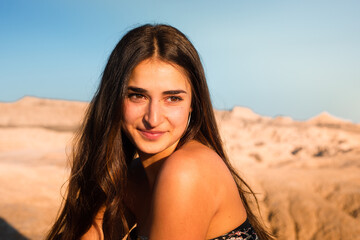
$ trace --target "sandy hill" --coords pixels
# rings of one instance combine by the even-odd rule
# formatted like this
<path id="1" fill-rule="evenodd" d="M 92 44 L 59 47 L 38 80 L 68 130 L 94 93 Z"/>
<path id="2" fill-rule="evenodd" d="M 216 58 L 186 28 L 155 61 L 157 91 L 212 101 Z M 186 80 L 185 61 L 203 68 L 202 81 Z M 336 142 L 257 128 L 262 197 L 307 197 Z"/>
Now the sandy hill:
<path id="1" fill-rule="evenodd" d="M 280 240 L 341 239 L 360 239 L 360 125 L 356 125 L 325 113 L 303 122 L 299 122 L 285 116 L 273 118 L 261 116 L 246 108 L 236 107 L 231 111 L 216 111 L 216 116 L 225 145 L 231 160 L 240 173 L 251 185 L 258 194 L 264 220 Z M 13 103 L 0 103 L 0 239 L 42 239 L 54 218 L 61 200 L 61 186 L 65 182 L 68 172 L 66 157 L 66 149 L 70 145 L 74 130 L 78 127 L 87 105 L 86 103 L 27 97 Z"/>
<path id="2" fill-rule="evenodd" d="M 78 127 L 80 121 L 88 104 L 84 102 L 74 102 L 59 100 L 35 98 L 36 97 L 25 97 L 16 102 L 8 103 L 0 103 L 0 110 L 1 114 L 0 119 L 0 126 L 9 127 L 33 127 L 50 128 L 58 130 L 73 130 Z"/>
<path id="3" fill-rule="evenodd" d="M 306 121 L 312 124 L 319 125 L 338 125 L 351 124 L 351 122 L 347 120 L 343 119 L 333 116 L 327 112 L 323 112 L 318 115 Z"/>

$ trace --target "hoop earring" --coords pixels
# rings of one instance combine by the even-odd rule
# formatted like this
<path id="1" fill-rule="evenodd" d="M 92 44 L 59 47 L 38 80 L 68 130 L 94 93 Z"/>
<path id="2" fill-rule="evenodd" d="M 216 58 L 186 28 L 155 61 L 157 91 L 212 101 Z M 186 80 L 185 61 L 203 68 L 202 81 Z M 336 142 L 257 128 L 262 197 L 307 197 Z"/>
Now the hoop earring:
<path id="1" fill-rule="evenodd" d="M 187 129 L 190 123 L 191 119 L 191 111 L 189 114 L 186 130 Z"/>

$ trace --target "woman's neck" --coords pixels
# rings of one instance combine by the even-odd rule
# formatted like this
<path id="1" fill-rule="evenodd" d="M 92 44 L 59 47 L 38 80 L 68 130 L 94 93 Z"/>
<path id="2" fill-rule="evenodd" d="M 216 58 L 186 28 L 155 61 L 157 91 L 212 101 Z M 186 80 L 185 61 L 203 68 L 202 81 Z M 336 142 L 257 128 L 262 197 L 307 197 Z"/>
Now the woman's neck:
<path id="1" fill-rule="evenodd" d="M 143 153 L 139 152 L 139 157 L 142 163 L 144 169 L 146 173 L 149 183 L 150 188 L 152 189 L 160 169 L 163 163 L 167 158 L 169 156 L 174 152 L 176 148 L 179 141 L 178 141 L 163 151 L 155 154 L 151 154 Z"/>

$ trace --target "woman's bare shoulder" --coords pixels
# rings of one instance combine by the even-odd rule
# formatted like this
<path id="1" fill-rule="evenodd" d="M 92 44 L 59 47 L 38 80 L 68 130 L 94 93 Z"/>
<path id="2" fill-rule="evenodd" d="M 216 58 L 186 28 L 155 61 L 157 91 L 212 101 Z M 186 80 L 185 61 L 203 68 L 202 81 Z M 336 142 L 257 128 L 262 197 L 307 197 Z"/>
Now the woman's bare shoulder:
<path id="1" fill-rule="evenodd" d="M 159 180 L 164 179 L 169 183 L 173 181 L 178 184 L 180 182 L 186 186 L 187 185 L 198 186 L 204 194 L 207 193 L 213 195 L 217 195 L 217 186 L 221 187 L 218 181 L 221 176 L 229 174 L 228 169 L 218 154 L 207 146 L 195 141 L 188 142 L 166 159 L 159 174 Z M 210 185 L 211 187 L 210 192 L 206 192 Z"/>
<path id="2" fill-rule="evenodd" d="M 182 235 L 185 239 L 205 239 L 208 228 L 214 215 L 219 208 L 220 200 L 219 195 L 216 190 L 219 185 L 214 179 L 213 175 L 216 174 L 215 166 L 207 166 L 209 163 L 219 161 L 217 154 L 203 145 L 196 142 L 190 142 L 179 149 L 166 159 L 161 168 L 155 185 L 152 206 L 152 216 L 153 224 L 150 232 L 150 236 L 156 238 L 161 238 L 158 236 L 166 236 L 172 240 L 174 236 Z M 164 229 L 164 225 L 168 226 Z"/>
<path id="3" fill-rule="evenodd" d="M 226 167 L 220 156 L 213 150 L 206 146 L 196 141 L 190 141 L 182 146 L 170 156 L 167 159 L 164 164 L 164 169 L 166 170 L 180 172 L 184 171 L 185 173 L 194 174 L 202 174 L 200 175 L 212 174 L 213 171 L 217 172 L 219 169 L 219 167 L 226 171 Z"/>

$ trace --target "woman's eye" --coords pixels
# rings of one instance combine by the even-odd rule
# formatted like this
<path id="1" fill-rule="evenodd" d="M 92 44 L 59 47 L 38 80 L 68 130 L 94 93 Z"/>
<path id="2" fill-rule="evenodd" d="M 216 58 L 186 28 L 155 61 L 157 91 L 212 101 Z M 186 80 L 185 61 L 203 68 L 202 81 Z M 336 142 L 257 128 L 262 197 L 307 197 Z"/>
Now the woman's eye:
<path id="1" fill-rule="evenodd" d="M 141 101 L 145 99 L 145 96 L 141 94 L 133 93 L 129 94 L 128 93 L 128 98 L 132 101 L 137 102 Z"/>
<path id="2" fill-rule="evenodd" d="M 182 97 L 176 96 L 171 96 L 167 98 L 168 102 L 178 102 L 184 99 L 180 98 Z"/>

